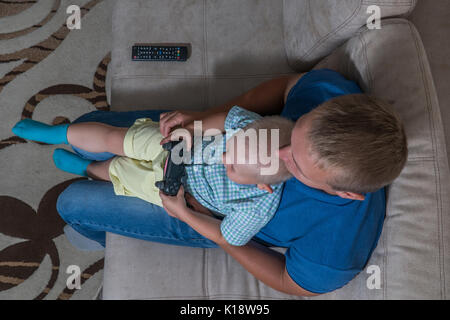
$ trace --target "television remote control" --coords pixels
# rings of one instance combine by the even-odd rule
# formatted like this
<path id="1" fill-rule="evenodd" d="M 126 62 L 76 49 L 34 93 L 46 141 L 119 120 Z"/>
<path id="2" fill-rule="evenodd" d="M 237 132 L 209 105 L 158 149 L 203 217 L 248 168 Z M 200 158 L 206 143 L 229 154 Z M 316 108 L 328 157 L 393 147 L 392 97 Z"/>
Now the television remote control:
<path id="1" fill-rule="evenodd" d="M 185 61 L 188 59 L 190 44 L 135 44 L 132 48 L 132 60 L 135 61 Z"/>

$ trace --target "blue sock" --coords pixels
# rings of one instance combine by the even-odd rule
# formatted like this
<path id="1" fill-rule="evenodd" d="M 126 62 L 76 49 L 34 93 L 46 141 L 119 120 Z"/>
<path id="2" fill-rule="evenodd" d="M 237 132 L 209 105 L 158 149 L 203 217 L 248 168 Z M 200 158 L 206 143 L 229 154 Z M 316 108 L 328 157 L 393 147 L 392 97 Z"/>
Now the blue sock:
<path id="1" fill-rule="evenodd" d="M 42 142 L 50 144 L 69 144 L 67 140 L 67 130 L 70 124 L 56 125 L 48 125 L 44 123 L 29 119 L 25 119 L 20 121 L 13 127 L 12 132 L 16 135 L 24 139 Z"/>
<path id="2" fill-rule="evenodd" d="M 56 166 L 61 170 L 74 174 L 82 176 L 89 177 L 86 170 L 89 164 L 93 162 L 93 160 L 84 159 L 77 155 L 64 149 L 56 149 L 53 155 L 53 159 Z"/>

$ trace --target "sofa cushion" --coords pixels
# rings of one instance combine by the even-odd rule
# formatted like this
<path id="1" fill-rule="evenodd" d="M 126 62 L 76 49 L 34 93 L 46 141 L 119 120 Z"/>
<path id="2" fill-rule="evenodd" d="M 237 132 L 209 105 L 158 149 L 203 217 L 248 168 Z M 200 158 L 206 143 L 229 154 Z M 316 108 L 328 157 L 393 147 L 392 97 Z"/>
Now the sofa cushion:
<path id="1" fill-rule="evenodd" d="M 329 54 L 337 47 L 353 36 L 360 27 L 366 24 L 372 13 L 367 13 L 368 6 L 375 5 L 380 7 L 381 18 L 401 16 L 406 16 L 413 10 L 417 0 L 374 0 L 370 1 L 354 0 L 306 0 L 302 1 L 294 0 L 283 0 L 284 6 L 283 13 L 285 46 L 289 62 L 292 68 L 299 71 L 305 71 L 309 69 L 318 61 Z"/>
<path id="2" fill-rule="evenodd" d="M 297 298 L 277 292 L 262 284 L 253 277 L 248 275 L 245 270 L 221 249 L 208 249 L 181 247 L 156 243 L 129 238 L 115 234 L 107 233 L 105 259 L 103 294 L 103 299 L 108 300 L 137 299 L 141 300 L 148 299 L 289 299 Z M 278 248 L 281 253 L 285 249 Z"/>
<path id="3" fill-rule="evenodd" d="M 113 13 L 113 46 L 111 67 L 112 79 L 112 110 L 157 108 L 172 109 L 180 108 L 191 109 L 202 109 L 224 103 L 232 96 L 236 96 L 273 77 L 285 74 L 294 73 L 287 63 L 283 39 L 283 11 L 281 2 L 270 0 L 211 0 L 207 1 L 199 0 L 142 0 L 122 1 L 115 2 Z M 141 62 L 131 61 L 131 49 L 133 44 L 154 42 L 192 43 L 192 56 L 185 62 Z"/>

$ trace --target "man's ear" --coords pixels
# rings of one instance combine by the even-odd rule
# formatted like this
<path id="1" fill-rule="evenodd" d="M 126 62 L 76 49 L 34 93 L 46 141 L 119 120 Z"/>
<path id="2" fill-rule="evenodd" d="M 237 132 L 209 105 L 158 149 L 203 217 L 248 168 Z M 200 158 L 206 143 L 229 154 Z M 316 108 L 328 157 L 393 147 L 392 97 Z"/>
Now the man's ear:
<path id="1" fill-rule="evenodd" d="M 350 192 L 348 192 L 336 191 L 336 195 L 337 195 L 342 198 L 347 199 L 354 200 L 363 201 L 365 200 L 365 196 L 361 194 Z"/>
<path id="2" fill-rule="evenodd" d="M 273 189 L 269 186 L 271 185 L 265 184 L 257 184 L 257 186 L 260 190 L 264 190 L 267 191 L 267 192 L 272 194 L 273 193 Z"/>

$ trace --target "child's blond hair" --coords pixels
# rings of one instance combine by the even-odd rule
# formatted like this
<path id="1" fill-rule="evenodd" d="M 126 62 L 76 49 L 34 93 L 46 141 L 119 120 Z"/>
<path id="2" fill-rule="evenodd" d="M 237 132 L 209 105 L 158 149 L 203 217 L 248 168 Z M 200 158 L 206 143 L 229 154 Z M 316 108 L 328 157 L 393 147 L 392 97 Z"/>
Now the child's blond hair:
<path id="1" fill-rule="evenodd" d="M 251 123 L 242 130 L 245 132 L 251 129 L 256 131 L 258 142 L 261 137 L 261 130 L 266 130 L 267 134 L 267 156 L 273 158 L 276 156 L 272 154 L 272 151 L 279 151 L 273 149 L 271 145 L 273 130 L 277 130 L 279 136 L 278 147 L 281 148 L 290 144 L 291 136 L 295 123 L 290 120 L 280 116 L 267 116 Z M 263 165 L 257 156 L 257 162 L 255 165 L 258 172 L 258 180 L 263 184 L 273 185 L 281 183 L 293 177 L 284 164 L 284 162 L 278 159 L 278 170 L 273 174 L 261 174 Z M 246 142 L 246 147 L 248 147 L 247 140 Z M 259 156 L 259 151 L 257 148 L 257 152 Z"/>

